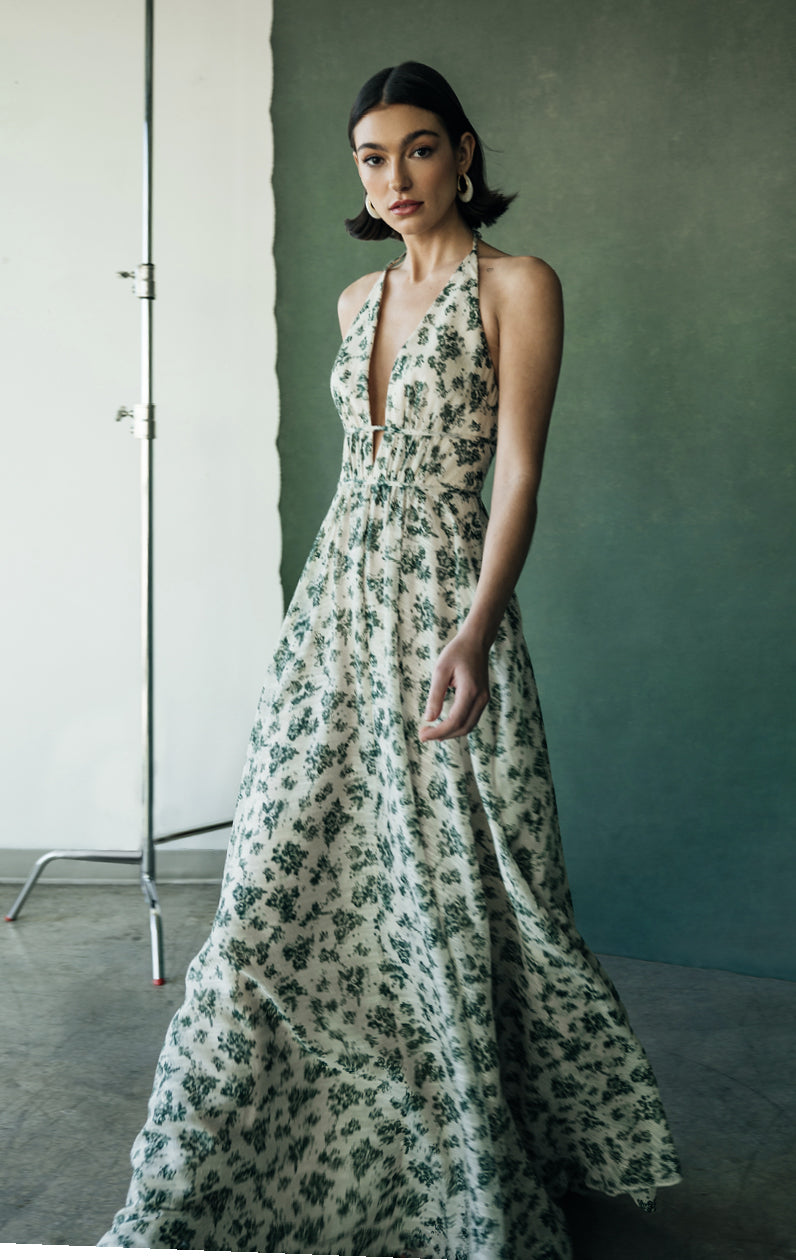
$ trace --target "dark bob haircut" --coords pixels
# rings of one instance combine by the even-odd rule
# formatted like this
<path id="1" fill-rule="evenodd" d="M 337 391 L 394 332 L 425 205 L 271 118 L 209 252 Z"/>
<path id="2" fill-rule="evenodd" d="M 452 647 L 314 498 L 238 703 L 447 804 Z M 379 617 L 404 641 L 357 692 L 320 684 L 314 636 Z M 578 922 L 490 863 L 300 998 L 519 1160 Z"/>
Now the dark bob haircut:
<path id="1" fill-rule="evenodd" d="M 469 132 L 475 137 L 475 148 L 468 174 L 473 184 L 473 198 L 467 203 L 457 201 L 459 212 L 466 223 L 473 229 L 493 224 L 506 210 L 516 194 L 508 196 L 499 191 L 490 189 L 486 183 L 484 154 L 478 134 L 466 116 L 456 95 L 444 77 L 432 68 L 419 62 L 407 61 L 395 67 L 385 68 L 370 78 L 361 89 L 352 108 L 348 125 L 349 143 L 353 146 L 353 131 L 363 116 L 379 106 L 394 105 L 410 105 L 433 113 L 440 119 L 455 150 L 464 132 Z M 345 220 L 346 230 L 359 240 L 403 239 L 382 220 L 372 218 L 364 207 L 356 217 Z"/>

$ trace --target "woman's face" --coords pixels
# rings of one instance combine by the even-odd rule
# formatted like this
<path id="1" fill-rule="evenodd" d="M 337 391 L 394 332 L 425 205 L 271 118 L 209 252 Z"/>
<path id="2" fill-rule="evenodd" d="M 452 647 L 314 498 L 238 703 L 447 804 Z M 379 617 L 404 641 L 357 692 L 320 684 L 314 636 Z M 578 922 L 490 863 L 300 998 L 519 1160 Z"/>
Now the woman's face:
<path id="1" fill-rule="evenodd" d="M 442 122 L 434 113 L 408 105 L 379 106 L 361 118 L 354 131 L 354 156 L 361 180 L 375 210 L 388 225 L 403 236 L 418 234 L 439 226 L 451 217 L 458 217 L 456 196 L 458 175 L 469 168 L 475 141 L 470 133 L 465 133 L 455 153 Z"/>

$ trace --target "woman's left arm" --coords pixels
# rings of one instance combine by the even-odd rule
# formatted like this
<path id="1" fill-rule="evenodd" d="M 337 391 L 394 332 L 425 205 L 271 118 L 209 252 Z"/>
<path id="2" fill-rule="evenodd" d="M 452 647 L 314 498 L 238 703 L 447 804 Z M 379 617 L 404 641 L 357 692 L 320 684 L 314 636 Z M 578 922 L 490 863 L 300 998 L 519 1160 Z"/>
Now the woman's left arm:
<path id="1" fill-rule="evenodd" d="M 474 728 L 489 699 L 488 654 L 526 559 L 534 529 L 545 446 L 560 367 L 563 333 L 563 308 L 560 284 L 554 271 L 541 260 L 532 258 L 505 258 L 490 273 L 499 334 L 498 377 L 500 383 L 497 444 L 491 509 L 479 579 L 471 608 L 455 637 L 442 650 L 435 667 L 420 733 L 421 742 L 465 735 Z M 452 687 L 456 696 L 447 719 L 437 723 L 446 693 Z"/>

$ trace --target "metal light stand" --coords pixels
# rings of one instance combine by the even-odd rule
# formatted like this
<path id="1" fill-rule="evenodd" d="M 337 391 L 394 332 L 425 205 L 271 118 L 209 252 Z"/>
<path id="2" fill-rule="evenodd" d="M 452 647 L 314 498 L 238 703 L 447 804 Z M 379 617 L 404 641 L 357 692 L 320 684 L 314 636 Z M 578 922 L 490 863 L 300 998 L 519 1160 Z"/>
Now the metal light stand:
<path id="1" fill-rule="evenodd" d="M 153 441 L 155 437 L 155 409 L 153 401 L 153 305 L 155 298 L 155 269 L 152 260 L 152 161 L 154 0 L 145 0 L 145 110 L 143 140 L 143 261 L 134 272 L 118 272 L 121 277 L 134 279 L 134 294 L 141 299 L 141 402 L 132 409 L 121 408 L 115 419 L 133 416 L 132 435 L 141 441 L 141 634 L 143 677 L 142 698 L 142 848 L 136 851 L 118 850 L 53 850 L 43 855 L 35 864 L 28 879 L 6 918 L 9 922 L 14 921 L 46 866 L 52 861 L 60 859 L 141 865 L 140 885 L 149 907 L 153 984 L 165 984 L 162 920 L 155 880 L 155 846 L 174 840 L 226 828 L 231 822 L 220 823 L 155 838 L 153 832 L 154 763 L 153 714 Z"/>

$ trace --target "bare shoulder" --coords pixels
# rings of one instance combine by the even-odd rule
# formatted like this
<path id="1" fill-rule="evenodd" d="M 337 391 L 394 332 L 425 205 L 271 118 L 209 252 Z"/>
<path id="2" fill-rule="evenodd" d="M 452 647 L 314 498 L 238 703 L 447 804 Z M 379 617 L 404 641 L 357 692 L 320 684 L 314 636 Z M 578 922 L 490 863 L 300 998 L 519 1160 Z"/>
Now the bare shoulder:
<path id="1" fill-rule="evenodd" d="M 561 287 L 559 279 L 553 268 L 542 259 L 534 256 L 517 256 L 508 254 L 482 242 L 479 248 L 479 276 L 482 295 L 498 316 L 508 309 L 514 311 L 545 310 L 558 309 L 561 305 Z"/>
<path id="2" fill-rule="evenodd" d="M 341 335 L 345 337 L 351 325 L 381 273 L 378 271 L 367 274 L 354 281 L 343 290 L 338 300 L 338 317 L 340 325 Z"/>

